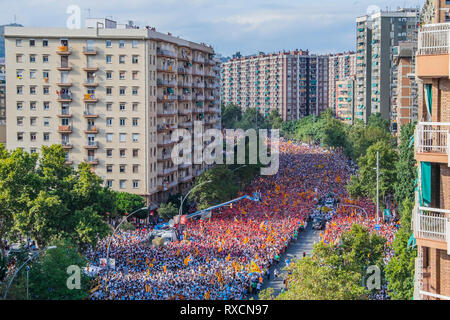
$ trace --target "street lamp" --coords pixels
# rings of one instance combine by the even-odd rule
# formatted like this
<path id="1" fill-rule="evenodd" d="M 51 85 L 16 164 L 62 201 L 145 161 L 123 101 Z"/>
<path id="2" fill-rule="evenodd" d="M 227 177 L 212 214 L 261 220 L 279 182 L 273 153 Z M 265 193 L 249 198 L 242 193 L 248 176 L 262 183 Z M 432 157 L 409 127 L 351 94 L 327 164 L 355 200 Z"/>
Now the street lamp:
<path id="1" fill-rule="evenodd" d="M 144 207 L 137 210 L 123 218 L 122 220 L 115 229 L 113 233 L 110 237 L 108 244 L 107 251 L 107 274 L 109 271 L 109 258 L 110 248 L 113 237 L 122 224 L 130 217 L 139 212 L 144 210 L 148 210 L 150 208 L 146 207 Z"/>
<path id="2" fill-rule="evenodd" d="M 190 190 L 184 197 L 184 199 L 181 195 L 180 199 L 181 201 L 179 211 L 179 217 L 178 221 L 179 227 L 179 235 L 181 235 L 181 219 L 183 208 L 183 204 L 186 199 L 192 191 L 193 191 L 201 186 L 205 185 L 205 184 L 213 182 L 211 181 L 213 180 L 209 180 L 204 182 L 203 182 L 199 184 Z"/>
<path id="3" fill-rule="evenodd" d="M 25 266 L 32 260 L 40 254 L 48 250 L 54 249 L 57 247 L 55 246 L 50 246 L 46 248 L 45 248 L 42 250 L 30 255 L 30 256 L 16 271 L 8 284 L 7 289 L 6 287 L 5 292 L 3 298 L 5 300 L 6 300 L 7 294 L 12 283 L 15 278 L 23 267 Z M 28 299 L 28 273 L 29 269 L 27 269 L 27 301 Z"/>

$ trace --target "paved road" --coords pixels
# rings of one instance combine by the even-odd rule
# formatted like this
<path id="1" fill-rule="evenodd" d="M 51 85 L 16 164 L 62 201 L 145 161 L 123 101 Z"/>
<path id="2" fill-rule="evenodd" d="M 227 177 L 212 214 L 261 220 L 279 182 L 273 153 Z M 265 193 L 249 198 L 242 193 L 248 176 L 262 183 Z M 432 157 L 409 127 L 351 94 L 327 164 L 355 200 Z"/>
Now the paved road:
<path id="1" fill-rule="evenodd" d="M 303 231 L 299 233 L 298 239 L 296 242 L 292 242 L 287 250 L 281 257 L 279 265 L 271 268 L 271 280 L 269 281 L 265 278 L 262 289 L 273 288 L 275 295 L 279 294 L 284 286 L 283 278 L 284 278 L 286 272 L 280 270 L 285 267 L 285 260 L 288 254 L 296 257 L 296 259 L 303 259 L 303 252 L 305 252 L 308 256 L 312 254 L 312 250 L 315 243 L 320 241 L 320 237 L 319 235 L 320 231 L 313 230 L 311 226 L 313 224 L 309 221 L 307 228 Z M 278 269 L 279 275 L 277 279 L 274 279 L 273 274 L 274 269 Z"/>

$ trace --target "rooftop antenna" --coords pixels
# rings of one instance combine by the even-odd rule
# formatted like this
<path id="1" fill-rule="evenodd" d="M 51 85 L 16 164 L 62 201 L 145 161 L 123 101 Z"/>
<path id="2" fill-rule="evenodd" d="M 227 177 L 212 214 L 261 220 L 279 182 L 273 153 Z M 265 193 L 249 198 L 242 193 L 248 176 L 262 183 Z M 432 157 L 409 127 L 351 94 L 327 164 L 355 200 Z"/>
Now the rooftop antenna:
<path id="1" fill-rule="evenodd" d="M 16 14 L 14 14 L 14 24 L 16 24 Z"/>
<path id="2" fill-rule="evenodd" d="M 88 18 L 91 18 L 91 9 L 89 8 L 84 10 L 88 12 Z"/>

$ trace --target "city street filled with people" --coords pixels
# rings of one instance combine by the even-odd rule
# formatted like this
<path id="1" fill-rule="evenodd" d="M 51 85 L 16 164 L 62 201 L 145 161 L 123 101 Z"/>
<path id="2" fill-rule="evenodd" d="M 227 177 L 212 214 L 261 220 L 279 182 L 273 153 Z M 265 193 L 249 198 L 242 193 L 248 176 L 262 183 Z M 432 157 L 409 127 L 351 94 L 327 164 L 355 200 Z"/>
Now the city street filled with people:
<path id="1" fill-rule="evenodd" d="M 183 240 L 167 243 L 159 248 L 148 241 L 151 228 L 139 228 L 133 231 L 120 231 L 113 237 L 110 250 L 110 257 L 115 260 L 115 266 L 108 271 L 104 268 L 99 272 L 91 299 L 152 300 L 184 299 L 189 300 L 239 300 L 246 299 L 260 289 L 270 267 L 277 264 L 292 240 L 299 237 L 311 214 L 318 205 L 319 199 L 332 194 L 339 203 L 350 203 L 345 186 L 352 172 L 347 159 L 340 151 L 330 151 L 319 147 L 282 140 L 280 144 L 280 170 L 275 176 L 259 176 L 239 195 L 251 195 L 258 191 L 262 197 L 260 202 L 245 200 L 214 211 L 209 219 L 188 220 L 183 229 Z M 324 243 L 335 243 L 343 232 L 348 231 L 353 223 L 359 223 L 374 231 L 376 223 L 374 204 L 365 198 L 352 203 L 364 208 L 366 213 L 341 205 L 327 213 L 328 222 L 321 236 Z M 102 241 L 97 248 L 88 255 L 93 266 L 99 266 L 100 259 L 106 257 L 108 238 Z M 389 246 L 392 242 L 398 225 L 381 222 L 377 232 L 387 238 Z"/>

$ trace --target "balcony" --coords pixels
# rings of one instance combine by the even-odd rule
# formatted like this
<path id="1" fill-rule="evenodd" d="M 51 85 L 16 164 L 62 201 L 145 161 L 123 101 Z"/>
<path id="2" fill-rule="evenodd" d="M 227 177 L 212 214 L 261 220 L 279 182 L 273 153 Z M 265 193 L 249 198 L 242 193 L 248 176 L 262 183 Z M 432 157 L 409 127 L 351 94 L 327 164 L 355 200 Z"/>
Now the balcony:
<path id="1" fill-rule="evenodd" d="M 179 102 L 183 102 L 192 101 L 192 97 L 191 95 L 183 94 L 185 95 L 180 95 L 178 96 L 178 100 Z"/>
<path id="2" fill-rule="evenodd" d="M 89 78 L 83 83 L 84 87 L 98 87 L 99 84 L 97 82 L 96 83 L 94 78 Z"/>
<path id="3" fill-rule="evenodd" d="M 60 114 L 57 115 L 58 118 L 71 118 L 74 116 L 68 111 L 70 110 L 62 110 Z"/>
<path id="4" fill-rule="evenodd" d="M 427 162 L 442 163 L 450 165 L 449 151 L 450 149 L 450 123 L 443 123 L 421 122 L 417 124 L 415 136 L 416 158 L 418 161 Z"/>
<path id="5" fill-rule="evenodd" d="M 59 46 L 56 52 L 59 55 L 63 55 L 68 56 L 66 55 L 71 55 L 71 53 L 68 46 Z"/>
<path id="6" fill-rule="evenodd" d="M 83 70 L 87 72 L 95 72 L 99 70 L 98 66 L 90 65 L 83 68 Z"/>
<path id="7" fill-rule="evenodd" d="M 445 244 L 441 244 L 440 247 L 442 249 L 447 249 L 450 254 L 450 210 L 437 209 L 431 208 L 420 207 L 417 209 L 415 209 L 413 220 L 413 226 L 415 238 L 421 240 L 437 242 L 447 242 L 447 247 Z"/>
<path id="8" fill-rule="evenodd" d="M 171 153 L 167 152 L 165 153 L 159 154 L 157 158 L 158 162 L 161 162 L 171 159 Z"/>
<path id="9" fill-rule="evenodd" d="M 98 165 L 99 163 L 99 162 L 98 158 L 96 158 L 93 156 L 88 156 L 85 160 L 86 163 L 92 165 Z"/>
<path id="10" fill-rule="evenodd" d="M 179 81 L 178 83 L 178 87 L 183 88 L 190 88 L 192 87 L 192 83 L 190 82 L 183 81 Z"/>
<path id="11" fill-rule="evenodd" d="M 67 126 L 59 126 L 58 128 L 58 132 L 61 133 L 72 133 L 72 127 L 69 125 L 65 125 Z"/>
<path id="12" fill-rule="evenodd" d="M 62 64 L 58 67 L 57 68 L 58 71 L 72 71 L 72 67 L 70 67 L 68 63 L 64 63 Z"/>
<path id="13" fill-rule="evenodd" d="M 205 59 L 204 58 L 199 56 L 195 56 L 193 59 L 193 62 L 203 64 L 201 63 L 205 63 Z"/>
<path id="14" fill-rule="evenodd" d="M 170 116 L 174 116 L 178 114 L 178 111 L 175 109 L 162 109 L 164 110 L 158 109 L 158 113 L 157 113 L 158 115 L 163 117 L 166 116 L 166 117 Z"/>
<path id="15" fill-rule="evenodd" d="M 98 100 L 95 96 L 94 94 L 85 94 L 83 99 L 85 103 L 86 102 L 94 103 L 98 102 Z"/>
<path id="16" fill-rule="evenodd" d="M 173 58 L 175 59 L 177 58 L 177 54 L 173 51 L 164 49 L 159 49 L 158 47 L 157 52 L 157 56 L 169 58 Z"/>
<path id="17" fill-rule="evenodd" d="M 187 129 L 192 128 L 193 124 L 193 122 L 189 121 L 185 122 L 182 122 L 178 124 L 179 128 L 182 128 Z"/>
<path id="18" fill-rule="evenodd" d="M 188 176 L 179 177 L 179 182 L 183 183 L 190 182 L 193 178 L 193 176 L 192 175 L 188 175 Z"/>
<path id="19" fill-rule="evenodd" d="M 72 102 L 72 97 L 71 93 L 62 93 L 64 94 L 59 94 L 58 97 L 57 101 L 60 102 Z"/>
<path id="20" fill-rule="evenodd" d="M 192 113 L 192 109 L 188 108 L 189 109 L 186 109 L 182 108 L 184 109 L 179 109 L 178 112 L 179 115 L 190 115 Z"/>
<path id="21" fill-rule="evenodd" d="M 158 99 L 157 97 L 158 102 L 165 102 L 174 101 L 178 100 L 178 96 L 173 94 L 170 94 L 166 95 L 158 95 Z"/>
<path id="22" fill-rule="evenodd" d="M 422 30 L 419 31 L 418 41 L 417 62 L 417 76 L 420 78 L 438 78 L 442 77 L 449 78 L 450 56 L 450 23 L 440 23 L 438 24 L 427 24 L 422 26 Z"/>
<path id="23" fill-rule="evenodd" d="M 158 124 L 157 129 L 158 132 L 164 132 L 177 129 L 178 128 L 177 124 Z"/>
<path id="24" fill-rule="evenodd" d="M 63 149 L 67 149 L 65 150 L 72 149 L 73 147 L 73 146 L 70 142 L 66 141 L 62 141 L 61 144 Z"/>
<path id="25" fill-rule="evenodd" d="M 195 96 L 195 100 L 198 101 L 204 101 L 205 99 L 204 95 L 198 94 Z"/>
<path id="26" fill-rule="evenodd" d="M 157 84 L 158 86 L 167 87 L 176 87 L 177 85 L 177 81 L 173 80 L 171 81 L 164 79 L 157 79 Z"/>
<path id="27" fill-rule="evenodd" d="M 97 51 L 96 48 L 92 47 L 84 47 L 83 50 L 83 54 L 86 55 L 97 55 Z"/>
<path id="28" fill-rule="evenodd" d="M 158 72 L 164 72 L 171 73 L 175 72 L 176 68 L 173 66 L 158 66 L 157 69 Z"/>
<path id="29" fill-rule="evenodd" d="M 94 113 L 94 112 L 86 110 L 83 113 L 83 117 L 87 119 L 94 119 L 99 117 L 99 115 Z"/>
<path id="30" fill-rule="evenodd" d="M 164 183 L 159 183 L 158 187 L 158 191 L 168 191 L 168 190 L 173 188 L 177 186 L 179 184 L 176 182 L 169 183 L 167 182 L 162 182 Z"/>
<path id="31" fill-rule="evenodd" d="M 165 177 L 173 173 L 178 171 L 178 167 L 176 166 L 175 166 L 171 168 L 168 168 L 161 170 L 158 171 L 158 177 Z"/>
<path id="32" fill-rule="evenodd" d="M 88 141 L 87 145 L 84 146 L 84 148 L 90 150 L 94 150 L 99 148 L 99 145 L 97 141 Z"/>
<path id="33" fill-rule="evenodd" d="M 73 84 L 70 82 L 61 82 L 57 83 L 57 86 L 65 88 L 70 87 L 72 87 Z"/>
<path id="34" fill-rule="evenodd" d="M 169 147 L 176 144 L 178 142 L 173 141 L 169 138 L 164 138 L 160 140 L 159 140 L 157 144 L 159 148 L 160 147 Z"/>
<path id="35" fill-rule="evenodd" d="M 95 126 L 88 126 L 88 127 L 84 132 L 87 134 L 98 134 L 99 131 L 98 130 Z"/>

